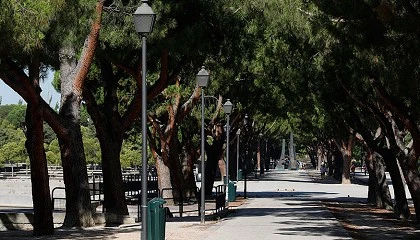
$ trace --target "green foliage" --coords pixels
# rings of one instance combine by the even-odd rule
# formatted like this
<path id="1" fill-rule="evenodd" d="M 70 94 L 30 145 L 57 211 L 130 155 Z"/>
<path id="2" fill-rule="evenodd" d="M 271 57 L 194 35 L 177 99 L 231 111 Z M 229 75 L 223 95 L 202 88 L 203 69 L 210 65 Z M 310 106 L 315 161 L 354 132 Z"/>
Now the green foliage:
<path id="1" fill-rule="evenodd" d="M 24 0 L 20 1 L 0 1 L 0 7 L 2 10 L 0 14 L 0 27 L 2 30 L 2 35 L 5 41 L 1 43 L 9 46 L 10 50 L 14 50 L 18 51 L 22 50 L 26 53 L 30 53 L 43 48 L 46 36 L 51 24 L 57 17 L 59 12 L 65 5 L 67 1 L 61 0 L 52 1 L 50 0 L 41 0 L 37 1 Z"/>
<path id="2" fill-rule="evenodd" d="M 14 107 L 13 108 L 7 115 L 5 118 L 7 120 L 16 128 L 21 128 L 24 126 L 25 120 L 26 109 L 26 105 L 22 105 L 18 104 L 19 105 L 10 105 Z"/>
<path id="3" fill-rule="evenodd" d="M 355 107 L 342 88 L 339 79 L 349 88 L 371 102 L 377 100 L 368 81 L 373 76 L 379 79 L 391 95 L 409 109 L 410 116 L 420 120 L 420 92 L 419 84 L 420 74 L 419 21 L 405 8 L 404 4 L 396 1 L 291 1 L 266 0 L 242 1 L 232 0 L 226 1 L 206 0 L 167 1 L 157 0 L 150 3 L 158 16 L 154 31 L 148 37 L 148 86 L 158 81 L 162 65 L 161 58 L 163 52 L 168 51 L 168 75 L 180 64 L 181 86 L 168 86 L 157 98 L 148 101 L 148 110 L 160 119 L 165 119 L 168 106 L 172 105 L 176 96 L 180 94 L 182 103 L 189 98 L 195 86 L 195 75 L 200 65 L 205 64 L 211 71 L 210 85 L 206 90 L 206 95 L 221 95 L 235 103 L 235 113 L 248 113 L 255 123 L 255 128 L 273 141 L 278 143 L 290 133 L 294 133 L 298 144 L 304 145 L 328 136 L 340 135 L 341 122 Z M 68 44 L 78 47 L 82 45 L 92 19 L 95 1 L 82 0 L 63 1 L 40 0 L 36 1 L 0 1 L 0 35 L 2 39 L 0 51 L 18 62 L 18 66 L 24 70 L 32 57 L 39 57 L 45 65 L 56 67 L 58 62 L 58 49 Z M 132 15 L 139 3 L 135 1 L 115 0 L 105 9 L 95 63 L 90 72 L 88 82 L 94 89 L 93 94 L 101 108 L 104 102 L 103 75 L 100 62 L 107 61 L 135 69 L 140 65 L 141 40 L 134 31 Z M 10 148 L 20 142 L 23 131 L 18 129 L 24 120 L 25 106 L 0 106 L 0 147 Z M 136 93 L 137 87 L 132 77 L 114 65 L 112 69 L 118 90 L 119 114 L 124 114 Z M 100 149 L 92 124 L 86 111 L 82 106 L 81 117 L 84 144 L 88 162 L 99 163 Z M 194 146 L 199 147 L 200 109 L 199 103 L 192 111 L 189 118 L 177 124 L 181 132 L 177 135 L 181 143 L 187 135 L 192 138 Z M 128 133 L 121 152 L 121 160 L 123 167 L 139 164 L 141 142 L 131 139 L 139 132 L 135 130 Z M 47 157 L 52 164 L 59 161 L 57 143 L 49 128 L 45 128 Z M 214 115 L 215 105 L 206 98 L 206 122 Z M 54 89 L 60 89 L 59 72 L 55 72 Z M 415 10 L 419 10 L 418 5 L 414 5 Z M 406 135 L 409 142 L 411 136 Z"/>
<path id="4" fill-rule="evenodd" d="M 59 165 L 61 165 L 61 158 L 58 140 L 57 139 L 53 139 L 49 144 L 44 144 L 45 151 L 46 153 L 46 157 L 48 164 Z"/>
<path id="5" fill-rule="evenodd" d="M 15 163 L 20 162 L 28 162 L 29 160 L 25 147 L 25 141 L 26 139 L 22 130 L 22 129 L 17 128 L 10 123 L 4 119 L 0 119 L 1 123 L 0 124 L 0 164 L 2 164 L 11 162 Z"/>
<path id="6" fill-rule="evenodd" d="M 140 161 L 141 157 L 141 153 L 140 144 L 132 141 L 130 140 L 125 140 L 123 143 L 121 152 L 120 156 L 121 164 L 122 168 L 127 168 L 141 165 Z"/>
<path id="7" fill-rule="evenodd" d="M 48 124 L 44 123 L 43 128 L 44 126 L 44 139 L 45 143 L 50 144 L 52 141 L 56 139 L 56 135 L 52 129 Z"/>
<path id="8" fill-rule="evenodd" d="M 92 164 L 100 164 L 101 162 L 101 152 L 99 142 L 95 135 L 96 135 L 96 133 L 94 129 L 89 127 L 81 126 L 81 129 L 83 138 L 83 142 L 86 158 L 86 162 Z"/>

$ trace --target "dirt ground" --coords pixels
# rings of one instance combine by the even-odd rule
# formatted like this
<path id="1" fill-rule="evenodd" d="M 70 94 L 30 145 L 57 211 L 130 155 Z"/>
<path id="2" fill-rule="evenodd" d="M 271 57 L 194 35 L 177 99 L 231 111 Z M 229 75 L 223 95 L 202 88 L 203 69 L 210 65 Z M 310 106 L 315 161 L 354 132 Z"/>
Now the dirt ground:
<path id="1" fill-rule="evenodd" d="M 373 240 L 416 239 L 420 239 L 420 223 L 417 223 L 413 205 L 409 208 L 411 213 L 410 219 L 405 221 L 396 219 L 395 214 L 391 211 L 383 209 L 379 209 L 369 204 L 361 202 L 334 202 L 324 201 L 323 203 L 336 219 L 339 220 L 342 225 L 352 238 L 358 240 Z M 335 184 L 340 182 L 331 177 L 328 177 L 321 180 L 319 176 L 310 174 L 314 181 Z M 359 179 L 351 179 L 352 183 L 366 185 L 366 182 Z"/>
<path id="2" fill-rule="evenodd" d="M 346 229 L 353 239 L 379 239 L 383 240 L 394 239 L 420 239 L 420 226 L 415 220 L 414 209 L 411 209 L 412 215 L 408 221 L 397 220 L 393 212 L 388 210 L 378 209 L 363 203 L 354 203 L 332 202 L 324 202 L 325 205 L 334 216 L 335 218 L 339 220 L 345 229 Z"/>
<path id="3" fill-rule="evenodd" d="M 384 209 L 379 209 L 367 203 L 349 202 L 329 202 L 325 201 L 324 204 L 333 215 L 343 226 L 353 239 L 361 239 L 359 240 L 371 239 L 391 240 L 398 239 L 420 239 L 420 224 L 417 223 L 414 208 L 410 207 L 411 216 L 409 220 L 403 220 L 397 219 L 392 211 Z"/>

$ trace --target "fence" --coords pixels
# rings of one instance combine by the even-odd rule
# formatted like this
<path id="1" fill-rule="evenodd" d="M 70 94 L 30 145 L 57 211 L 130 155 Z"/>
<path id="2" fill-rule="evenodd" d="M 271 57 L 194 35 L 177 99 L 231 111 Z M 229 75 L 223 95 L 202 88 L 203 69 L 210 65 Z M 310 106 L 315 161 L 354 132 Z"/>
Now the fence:
<path id="1" fill-rule="evenodd" d="M 170 210 L 173 216 L 184 217 L 184 213 L 193 214 L 199 216 L 200 214 L 200 206 L 201 202 L 199 198 L 199 188 L 183 188 L 175 191 L 171 188 L 166 188 L 159 191 L 157 177 L 150 173 L 147 180 L 148 182 L 148 186 L 147 197 L 149 200 L 155 197 L 160 197 L 165 196 L 164 192 L 168 191 L 172 191 L 172 197 L 163 199 L 171 202 L 175 202 L 173 206 L 166 205 Z M 122 177 L 123 181 L 126 200 L 128 205 L 137 205 L 137 219 L 140 219 L 141 207 L 141 177 L 139 173 L 124 173 Z M 89 177 L 89 186 L 92 204 L 96 207 L 103 204 L 104 199 L 103 190 L 104 186 L 102 173 L 98 172 L 92 172 Z M 226 185 L 219 185 L 213 188 L 213 193 L 211 199 L 206 199 L 206 211 L 213 211 L 217 214 L 225 210 L 226 189 Z M 52 192 L 52 201 L 53 209 L 65 209 L 65 187 L 55 187 Z M 102 211 L 104 212 L 106 208 L 102 207 Z"/>
<path id="2" fill-rule="evenodd" d="M 129 204 L 138 204 L 139 198 L 141 191 L 141 179 L 140 174 L 136 173 L 124 173 L 122 177 L 123 179 L 123 185 L 126 199 Z M 89 187 L 92 204 L 93 203 L 97 205 L 102 205 L 104 200 L 103 189 L 104 191 L 103 177 L 101 172 L 92 172 L 89 176 Z M 53 209 L 65 209 L 65 187 L 57 187 L 52 190 L 52 199 Z M 149 175 L 147 180 L 148 182 L 148 198 L 158 197 L 159 195 L 157 176 Z M 105 210 L 103 207 L 103 211 Z"/>

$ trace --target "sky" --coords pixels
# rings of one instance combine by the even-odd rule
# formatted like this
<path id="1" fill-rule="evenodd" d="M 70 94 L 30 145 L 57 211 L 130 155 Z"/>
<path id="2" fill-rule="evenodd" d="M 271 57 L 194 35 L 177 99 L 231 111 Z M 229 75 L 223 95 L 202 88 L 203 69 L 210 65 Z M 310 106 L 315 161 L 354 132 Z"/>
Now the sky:
<path id="1" fill-rule="evenodd" d="M 50 98 L 51 97 L 52 97 L 51 106 L 55 108 L 57 101 L 59 104 L 60 100 L 60 93 L 57 92 L 53 87 L 51 83 L 53 79 L 53 72 L 49 71 L 46 79 L 42 82 L 41 83 L 41 88 L 42 90 L 41 95 L 46 102 L 48 102 Z M 1 105 L 13 104 L 17 104 L 21 99 L 23 103 L 26 103 L 15 91 L 8 86 L 0 79 L 0 87 Z"/>

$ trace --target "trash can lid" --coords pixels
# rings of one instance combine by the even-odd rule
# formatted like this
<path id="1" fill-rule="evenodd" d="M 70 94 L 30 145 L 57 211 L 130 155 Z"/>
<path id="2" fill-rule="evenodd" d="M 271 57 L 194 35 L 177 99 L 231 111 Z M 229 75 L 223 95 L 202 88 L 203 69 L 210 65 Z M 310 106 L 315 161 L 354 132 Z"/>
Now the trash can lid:
<path id="1" fill-rule="evenodd" d="M 164 199 L 160 198 L 155 198 L 151 199 L 148 203 L 148 206 L 153 209 L 154 209 L 160 206 L 161 205 L 165 204 L 167 202 Z"/>

